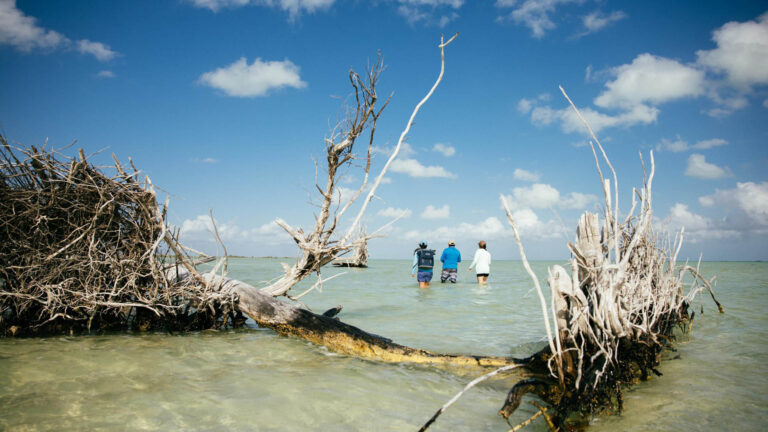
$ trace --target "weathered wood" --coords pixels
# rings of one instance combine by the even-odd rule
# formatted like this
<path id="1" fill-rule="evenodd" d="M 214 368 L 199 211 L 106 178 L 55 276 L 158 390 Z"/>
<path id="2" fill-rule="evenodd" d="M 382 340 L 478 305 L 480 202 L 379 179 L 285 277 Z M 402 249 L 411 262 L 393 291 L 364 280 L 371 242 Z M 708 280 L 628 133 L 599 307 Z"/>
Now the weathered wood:
<path id="1" fill-rule="evenodd" d="M 224 284 L 226 289 L 237 295 L 238 300 L 237 305 L 238 309 L 253 319 L 258 325 L 272 329 L 282 335 L 295 336 L 326 347 L 334 352 L 387 362 L 406 362 L 428 364 L 448 364 L 466 366 L 495 367 L 514 364 L 522 360 L 504 357 L 448 354 L 439 354 L 398 344 L 387 338 L 367 332 L 337 319 L 314 313 L 280 300 L 242 282 L 229 280 Z"/>

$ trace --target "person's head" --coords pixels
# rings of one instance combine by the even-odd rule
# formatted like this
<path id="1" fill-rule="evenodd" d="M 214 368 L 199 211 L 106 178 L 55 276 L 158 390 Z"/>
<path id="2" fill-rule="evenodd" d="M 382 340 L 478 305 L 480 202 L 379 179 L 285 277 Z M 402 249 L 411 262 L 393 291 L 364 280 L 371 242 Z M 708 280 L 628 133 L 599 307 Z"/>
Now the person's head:
<path id="1" fill-rule="evenodd" d="M 481 241 L 478 242 L 478 247 L 482 249 L 486 249 L 486 242 L 481 240 Z"/>
<path id="2" fill-rule="evenodd" d="M 448 246 L 451 247 L 455 247 L 455 241 L 452 240 L 448 242 Z"/>
<path id="3" fill-rule="evenodd" d="M 419 247 L 423 249 L 426 249 L 427 247 L 427 242 L 423 240 L 419 243 Z"/>

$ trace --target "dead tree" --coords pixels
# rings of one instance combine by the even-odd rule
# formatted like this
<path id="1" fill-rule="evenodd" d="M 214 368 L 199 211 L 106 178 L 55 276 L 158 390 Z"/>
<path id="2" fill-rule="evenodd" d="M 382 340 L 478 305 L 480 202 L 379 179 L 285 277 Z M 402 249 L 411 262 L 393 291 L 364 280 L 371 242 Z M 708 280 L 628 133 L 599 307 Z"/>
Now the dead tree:
<path id="1" fill-rule="evenodd" d="M 377 121 L 386 103 L 381 108 L 377 107 L 378 98 L 376 86 L 381 70 L 381 58 L 368 70 L 365 81 L 355 71 L 350 71 L 349 79 L 354 91 L 354 104 L 345 120 L 336 127 L 325 140 L 326 148 L 326 178 L 323 185 L 315 184 L 320 195 L 319 213 L 315 215 L 315 227 L 307 234 L 300 228 L 294 228 L 281 219 L 277 219 L 276 223 L 292 236 L 299 249 L 297 261 L 292 265 L 284 264 L 284 274 L 277 281 L 262 289 L 264 293 L 274 296 L 285 295 L 297 283 L 313 273 L 318 273 L 318 283 L 322 282 L 319 276 L 321 268 L 349 250 L 363 245 L 377 233 L 355 237 L 367 208 L 388 168 L 397 155 L 418 111 L 431 96 L 442 79 L 445 67 L 444 50 L 458 35 L 446 41 L 442 39 L 439 47 L 441 55 L 441 69 L 438 78 L 426 96 L 416 106 L 391 155 L 368 191 L 356 216 L 344 234 L 334 238 L 341 218 L 367 187 L 370 173 L 372 150 Z M 364 169 L 362 184 L 346 203 L 333 204 L 341 197 L 336 185 L 339 177 L 357 158 L 354 152 L 356 141 L 363 135 L 368 141 L 363 165 Z"/>
<path id="2" fill-rule="evenodd" d="M 599 215 L 588 212 L 579 219 L 576 242 L 567 244 L 572 254 L 569 269 L 557 265 L 550 268 L 548 281 L 552 297 L 548 305 L 540 285 L 527 260 L 517 227 L 503 195 L 501 200 L 519 248 L 523 265 L 531 277 L 540 300 L 548 345 L 522 366 L 529 376 L 514 385 L 498 413 L 507 419 L 519 406 L 525 393 L 533 393 L 551 406 L 533 417 L 543 414 L 552 428 L 584 423 L 597 413 L 621 411 L 623 390 L 653 374 L 661 375 L 657 369 L 663 351 L 674 338 L 674 329 L 679 326 L 686 330 L 693 317 L 687 310 L 701 290 L 708 290 L 721 313 L 722 308 L 714 297 L 710 280 L 704 279 L 696 267 L 678 264 L 677 258 L 682 242 L 682 231 L 670 245 L 654 232 L 652 221 L 652 185 L 655 172 L 653 152 L 650 156 L 650 173 L 643 164 L 644 179 L 642 187 L 633 191 L 631 211 L 621 219 L 618 205 L 617 176 L 603 148 L 575 106 L 571 103 L 576 114 L 582 119 L 593 139 L 591 146 L 606 201 L 601 225 Z M 610 179 L 604 178 L 595 144 L 609 169 L 613 180 L 613 194 Z M 689 290 L 685 293 L 685 275 L 693 276 Z M 443 408 L 425 425 L 424 430 L 447 407 Z"/>
<path id="3" fill-rule="evenodd" d="M 81 150 L 78 158 L 67 158 L 55 151 L 37 147 L 21 148 L 12 146 L 0 135 L 0 335 L 29 335 L 55 333 L 76 333 L 93 330 L 193 330 L 225 325 L 234 309 L 234 298 L 194 279 L 171 281 L 166 274 L 176 267 L 203 262 L 172 251 L 181 249 L 165 222 L 166 207 L 159 205 L 149 178 L 141 178 L 135 167 L 128 171 L 115 159 L 114 174 L 108 175 L 91 164 Z"/>
<path id="4" fill-rule="evenodd" d="M 357 236 L 357 244 L 353 249 L 350 257 L 342 257 L 338 258 L 332 262 L 332 265 L 339 267 L 344 267 L 367 268 L 368 255 L 367 246 L 367 237 L 365 228 L 361 226 Z"/>

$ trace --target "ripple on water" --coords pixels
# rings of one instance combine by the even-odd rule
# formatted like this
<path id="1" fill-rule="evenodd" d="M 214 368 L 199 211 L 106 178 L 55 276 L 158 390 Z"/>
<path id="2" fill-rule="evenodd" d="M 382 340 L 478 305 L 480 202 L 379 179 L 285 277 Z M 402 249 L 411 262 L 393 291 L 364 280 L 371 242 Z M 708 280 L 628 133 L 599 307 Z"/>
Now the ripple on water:
<path id="1" fill-rule="evenodd" d="M 338 355 L 298 339 L 277 336 L 272 331 L 252 328 L 234 331 L 204 332 L 182 335 L 145 334 L 0 340 L 0 430 L 256 430 L 413 431 L 480 372 L 436 366 L 379 363 Z M 720 316 L 707 298 L 702 298 L 704 314 L 697 313 L 692 336 L 680 339 L 676 360 L 669 358 L 660 366 L 664 376 L 639 385 L 626 394 L 626 411 L 620 416 L 603 418 L 594 423 L 593 430 L 762 430 L 768 407 L 767 299 L 768 264 L 763 263 L 703 263 L 704 275 L 718 275 L 717 295 L 727 312 Z M 469 274 L 461 274 L 458 284 L 433 283 L 429 290 L 419 290 L 409 275 L 407 261 L 372 261 L 371 269 L 354 271 L 325 284 L 323 293 L 312 293 L 303 299 L 317 312 L 342 304 L 341 319 L 400 343 L 442 352 L 527 356 L 544 346 L 544 327 L 537 296 L 519 262 L 494 262 L 491 284 L 480 288 Z M 513 381 L 508 379 L 480 383 L 443 414 L 430 430 L 500 431 L 510 428 L 496 413 Z M 279 260 L 246 259 L 230 261 L 230 275 L 252 282 L 266 280 L 280 272 Z M 524 402 L 511 421 L 515 425 L 534 413 L 533 408 Z M 538 274 L 545 277 L 547 263 L 533 263 Z M 327 277 L 339 270 L 328 268 Z M 531 430 L 546 430 L 540 424 Z"/>

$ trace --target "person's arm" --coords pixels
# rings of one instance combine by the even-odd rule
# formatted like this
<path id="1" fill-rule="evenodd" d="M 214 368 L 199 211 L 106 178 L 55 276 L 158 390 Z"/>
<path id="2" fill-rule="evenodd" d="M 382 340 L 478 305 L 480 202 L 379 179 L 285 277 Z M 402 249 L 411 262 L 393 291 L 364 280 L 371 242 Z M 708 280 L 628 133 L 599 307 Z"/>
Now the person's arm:
<path id="1" fill-rule="evenodd" d="M 457 250 L 458 257 L 457 258 L 457 263 L 460 263 L 462 261 L 461 258 L 461 253 Z"/>
<path id="2" fill-rule="evenodd" d="M 440 260 L 443 264 L 445 261 L 446 255 L 446 251 L 444 250 L 441 255 Z"/>
<path id="3" fill-rule="evenodd" d="M 468 269 L 468 271 L 471 271 L 473 267 L 477 264 L 479 253 L 479 248 L 475 253 L 473 260 Z"/>
<path id="4" fill-rule="evenodd" d="M 418 254 L 416 253 L 414 253 L 414 255 L 412 267 L 412 276 L 416 274 L 418 261 Z"/>

